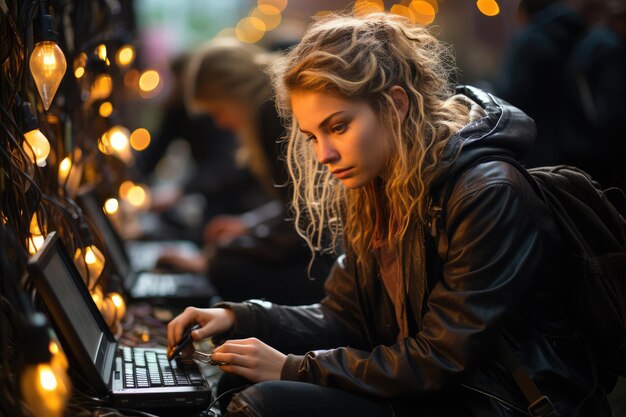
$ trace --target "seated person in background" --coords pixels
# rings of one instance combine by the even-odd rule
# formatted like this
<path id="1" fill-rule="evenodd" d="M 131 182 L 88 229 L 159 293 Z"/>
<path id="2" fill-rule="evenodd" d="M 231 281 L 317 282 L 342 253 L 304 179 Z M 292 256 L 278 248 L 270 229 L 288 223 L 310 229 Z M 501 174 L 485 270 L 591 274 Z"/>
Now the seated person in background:
<path id="1" fill-rule="evenodd" d="M 245 158 L 247 165 L 272 198 L 270 202 L 244 214 L 216 216 L 204 228 L 205 243 L 214 249 L 209 257 L 189 258 L 173 253 L 165 253 L 159 262 L 195 272 L 207 272 L 210 280 L 224 299 L 242 300 L 253 297 L 289 304 L 296 304 L 319 301 L 323 294 L 323 280 L 328 272 L 328 256 L 322 256 L 309 268 L 309 252 L 304 241 L 286 219 L 288 197 L 286 165 L 280 156 L 281 139 L 285 134 L 272 99 L 272 89 L 265 70 L 273 57 L 256 46 L 241 43 L 231 39 L 217 39 L 197 50 L 190 59 L 186 72 L 186 101 L 192 110 L 210 115 L 218 127 L 233 132 L 241 142 L 240 158 Z"/>
<path id="2" fill-rule="evenodd" d="M 564 306 L 569 277 L 563 271 L 564 247 L 549 210 L 520 171 L 504 161 L 477 161 L 484 156 L 523 158 L 532 147 L 535 131 L 533 120 L 510 104 L 472 87 L 451 88 L 448 69 L 451 55 L 425 28 L 397 15 L 380 13 L 361 17 L 326 15 L 311 26 L 300 43 L 272 68 L 279 107 L 291 124 L 286 157 L 293 182 L 295 223 L 313 251 L 319 250 L 322 238 L 329 232 L 333 243 L 343 240 L 345 256 L 340 257 L 326 283 L 326 296 L 320 304 L 286 307 L 265 302 L 223 303 L 209 309 L 188 308 L 168 324 L 168 344 L 173 346 L 190 323 L 202 325 L 191 334 L 194 340 L 215 336 L 219 345 L 211 355 L 226 375 L 242 376 L 252 384 L 232 397 L 225 416 L 347 416 L 510 417 L 527 415 L 528 404 L 495 346 L 504 346 L 555 405 L 549 416 L 610 416 L 604 386 L 596 380 L 598 368 Z M 432 199 L 449 184 L 451 192 L 439 230 L 448 238 L 437 241 L 431 236 Z"/>
<path id="3" fill-rule="evenodd" d="M 183 140 L 189 144 L 192 163 L 190 175 L 179 185 L 162 186 L 156 182 L 153 194 L 152 210 L 161 212 L 166 224 L 172 223 L 172 227 L 166 227 L 169 238 L 188 238 L 200 243 L 203 239 L 201 229 L 196 226 L 193 230 L 180 230 L 184 219 L 177 219 L 176 206 L 185 195 L 198 194 L 204 197 L 205 206 L 201 221 L 202 225 L 218 214 L 235 214 L 247 211 L 268 200 L 256 179 L 245 166 L 237 166 L 235 159 L 235 154 L 238 147 L 235 137 L 231 131 L 218 128 L 208 114 L 189 114 L 185 104 L 183 75 L 185 66 L 189 62 L 190 55 L 186 54 L 175 59 L 171 66 L 174 82 L 171 92 L 164 105 L 160 124 L 148 148 L 137 154 L 137 166 L 145 176 L 151 176 L 172 142 L 179 139 Z"/>

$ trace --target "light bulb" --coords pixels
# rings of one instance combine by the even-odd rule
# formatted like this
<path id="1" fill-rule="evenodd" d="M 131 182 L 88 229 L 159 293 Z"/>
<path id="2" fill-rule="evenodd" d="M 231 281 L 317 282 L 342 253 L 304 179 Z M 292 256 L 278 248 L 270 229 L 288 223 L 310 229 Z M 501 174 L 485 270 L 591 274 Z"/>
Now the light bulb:
<path id="1" fill-rule="evenodd" d="M 70 383 L 66 371 L 62 366 L 52 363 L 41 363 L 30 365 L 23 369 L 21 376 L 21 391 L 22 397 L 35 417 L 61 417 L 70 394 Z"/>
<path id="2" fill-rule="evenodd" d="M 137 151 L 141 151 L 145 149 L 150 145 L 151 139 L 150 133 L 147 129 L 143 128 L 139 128 L 133 131 L 130 137 L 130 143 L 132 148 Z"/>
<path id="3" fill-rule="evenodd" d="M 160 81 L 160 77 L 159 73 L 155 70 L 145 70 L 141 75 L 139 79 L 139 86 L 141 91 L 145 93 L 149 93 L 154 91 L 159 85 Z"/>
<path id="4" fill-rule="evenodd" d="M 31 219 L 29 229 L 31 236 L 28 240 L 28 249 L 30 254 L 34 255 L 44 243 L 45 239 L 41 230 L 38 223 L 37 213 L 34 213 Z"/>
<path id="5" fill-rule="evenodd" d="M 46 159 L 50 152 L 50 143 L 44 134 L 37 128 L 23 134 L 26 140 L 27 141 L 23 144 L 23 148 L 33 163 L 35 163 L 39 166 L 46 166 Z"/>
<path id="6" fill-rule="evenodd" d="M 133 46 L 129 45 L 124 45 L 116 52 L 116 61 L 119 67 L 125 67 L 129 65 L 133 62 L 135 56 L 135 52 Z"/>
<path id="7" fill-rule="evenodd" d="M 105 259 L 101 251 L 94 245 L 90 245 L 84 248 L 78 248 L 74 255 L 74 261 L 82 276 L 84 281 L 88 283 L 88 287 L 92 288 L 96 281 L 98 279 L 104 268 L 105 263 Z"/>
<path id="8" fill-rule="evenodd" d="M 130 149 L 129 140 L 130 134 L 129 130 L 122 126 L 117 125 L 112 127 L 102 135 L 99 147 L 102 152 L 106 154 L 114 154 L 126 163 L 130 163 L 132 160 L 132 153 Z"/>
<path id="9" fill-rule="evenodd" d="M 56 92 L 65 73 L 67 66 L 65 57 L 56 42 L 50 41 L 42 41 L 37 43 L 30 58 L 30 70 L 42 100 L 45 110 L 49 109 Z"/>
<path id="10" fill-rule="evenodd" d="M 98 309 L 100 310 L 102 309 L 103 297 L 103 292 L 101 287 L 96 285 L 94 289 L 90 291 L 92 298 Z"/>
<path id="11" fill-rule="evenodd" d="M 104 206 L 104 210 L 107 214 L 112 215 L 116 213 L 119 209 L 119 201 L 115 198 L 110 198 L 105 201 Z"/>
<path id="12" fill-rule="evenodd" d="M 117 316 L 117 310 L 114 303 L 112 299 L 108 297 L 103 299 L 101 313 L 106 323 L 110 327 L 114 327 Z"/>
<path id="13" fill-rule="evenodd" d="M 72 167 L 72 162 L 69 156 L 63 159 L 59 165 L 58 179 L 60 184 L 64 184 L 69 174 Z"/>
<path id="14" fill-rule="evenodd" d="M 113 85 L 111 77 L 107 74 L 100 74 L 95 77 L 92 83 L 90 89 L 90 100 L 94 101 L 102 99 L 106 99 L 111 94 Z"/>
<path id="15" fill-rule="evenodd" d="M 57 341 L 51 339 L 49 346 L 49 350 L 51 354 L 52 359 L 51 360 L 51 364 L 53 367 L 57 367 L 62 369 L 67 370 L 69 366 L 67 358 Z"/>
<path id="16" fill-rule="evenodd" d="M 121 320 L 124 316 L 126 311 L 126 307 L 125 302 L 123 298 L 119 293 L 115 292 L 112 292 L 108 294 L 108 298 L 112 301 L 115 307 L 116 311 L 116 315 L 117 319 Z"/>
<path id="17" fill-rule="evenodd" d="M 133 185 L 128 191 L 126 199 L 130 205 L 136 208 L 143 209 L 147 209 L 150 205 L 150 195 L 148 190 L 146 186 L 142 185 Z"/>

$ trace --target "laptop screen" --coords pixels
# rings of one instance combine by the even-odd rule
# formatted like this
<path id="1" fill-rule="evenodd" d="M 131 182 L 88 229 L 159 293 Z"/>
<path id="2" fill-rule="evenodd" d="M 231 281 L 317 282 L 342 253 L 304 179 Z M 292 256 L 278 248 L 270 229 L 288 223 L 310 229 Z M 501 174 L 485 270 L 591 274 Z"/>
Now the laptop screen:
<path id="1" fill-rule="evenodd" d="M 65 351 L 69 352 L 94 389 L 102 391 L 107 389 L 110 380 L 116 344 L 114 337 L 106 325 L 78 271 L 63 244 L 58 238 L 55 232 L 51 232 L 40 249 L 29 261 L 28 270 L 59 334 Z"/>
<path id="2" fill-rule="evenodd" d="M 111 262 L 114 266 L 115 271 L 120 275 L 126 289 L 132 288 L 133 283 L 128 281 L 133 279 L 130 264 L 123 241 L 109 220 L 104 213 L 93 190 L 89 190 L 80 193 L 78 197 L 79 203 L 86 214 L 95 224 L 102 237 Z"/>

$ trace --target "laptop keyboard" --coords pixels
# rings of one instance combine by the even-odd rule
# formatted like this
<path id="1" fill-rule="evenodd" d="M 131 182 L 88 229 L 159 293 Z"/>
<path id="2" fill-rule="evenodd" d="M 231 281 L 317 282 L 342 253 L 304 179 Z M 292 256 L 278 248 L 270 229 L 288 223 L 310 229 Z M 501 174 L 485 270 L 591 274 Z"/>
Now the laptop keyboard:
<path id="1" fill-rule="evenodd" d="M 141 294 L 143 296 L 166 296 L 176 294 L 177 286 L 178 288 L 177 278 L 181 278 L 182 276 L 177 277 L 169 274 L 160 274 L 144 272 L 140 274 L 137 282 L 135 285 L 135 290 L 137 294 Z"/>
<path id="2" fill-rule="evenodd" d="M 133 348 L 125 346 L 122 349 L 124 364 L 124 384 L 125 388 L 143 388 L 162 387 L 185 386 L 196 386 L 204 384 L 204 379 L 199 369 L 193 360 L 175 360 L 170 363 L 167 359 L 166 353 L 147 350 L 142 348 Z"/>

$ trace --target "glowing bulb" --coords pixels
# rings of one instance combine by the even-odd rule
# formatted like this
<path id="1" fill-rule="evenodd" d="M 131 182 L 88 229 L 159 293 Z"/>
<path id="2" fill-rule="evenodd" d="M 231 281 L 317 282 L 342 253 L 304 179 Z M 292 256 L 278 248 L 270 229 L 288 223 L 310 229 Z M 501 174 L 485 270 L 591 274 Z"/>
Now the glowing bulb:
<path id="1" fill-rule="evenodd" d="M 119 194 L 121 198 L 126 199 L 128 198 L 128 195 L 131 188 L 135 186 L 135 184 L 131 181 L 126 181 L 122 182 L 119 188 Z"/>
<path id="2" fill-rule="evenodd" d="M 130 204 L 135 207 L 143 207 L 147 201 L 148 197 L 146 190 L 140 185 L 135 185 L 129 189 L 127 199 Z"/>
<path id="3" fill-rule="evenodd" d="M 102 307 L 100 311 L 106 323 L 109 327 L 113 327 L 115 323 L 117 311 L 113 301 L 108 297 L 104 298 L 102 303 Z"/>
<path id="4" fill-rule="evenodd" d="M 263 38 L 267 29 L 266 24 L 262 20 L 254 16 L 250 16 L 245 18 L 241 19 L 235 28 L 235 34 L 238 39 L 243 42 L 252 43 L 257 42 Z"/>
<path id="5" fill-rule="evenodd" d="M 494 16 L 498 15 L 500 11 L 498 3 L 494 0 L 478 0 L 476 4 L 480 12 L 487 16 Z"/>
<path id="6" fill-rule="evenodd" d="M 63 159 L 59 165 L 58 179 L 60 184 L 64 184 L 69 174 L 72 167 L 72 162 L 69 156 Z"/>
<path id="7" fill-rule="evenodd" d="M 253 10 L 250 15 L 259 19 L 262 20 L 266 27 L 266 30 L 273 30 L 280 24 L 281 20 L 281 13 L 279 9 L 275 6 L 268 4 L 262 4 Z"/>
<path id="8" fill-rule="evenodd" d="M 45 110 L 49 109 L 59 85 L 65 73 L 67 66 L 65 57 L 56 42 L 48 41 L 43 41 L 37 43 L 30 58 L 30 69 L 43 103 Z"/>
<path id="9" fill-rule="evenodd" d="M 102 103 L 99 108 L 99 113 L 101 117 L 105 118 L 109 117 L 112 113 L 113 111 L 113 107 L 111 103 L 112 102 L 106 102 Z"/>
<path id="10" fill-rule="evenodd" d="M 125 302 L 123 298 L 120 294 L 115 292 L 112 292 L 108 294 L 108 296 L 112 301 L 116 309 L 116 317 L 121 320 L 124 316 L 126 311 L 126 307 Z"/>
<path id="11" fill-rule="evenodd" d="M 92 290 L 90 292 L 93 300 L 99 310 L 101 310 L 103 302 L 103 292 L 101 286 L 97 286 Z"/>
<path id="12" fill-rule="evenodd" d="M 258 6 L 269 5 L 276 7 L 279 11 L 283 11 L 286 7 L 288 3 L 288 0 L 258 0 L 257 2 Z"/>
<path id="13" fill-rule="evenodd" d="M 116 213 L 118 211 L 119 207 L 119 203 L 117 199 L 113 198 L 110 198 L 105 201 L 104 208 L 104 210 L 106 213 L 111 215 Z"/>
<path id="14" fill-rule="evenodd" d="M 419 24 L 425 25 L 429 24 L 433 22 L 436 16 L 436 9 L 430 1 L 422 0 L 414 0 L 410 3 L 409 7 L 415 18 L 415 22 Z"/>
<path id="15" fill-rule="evenodd" d="M 85 73 L 85 68 L 83 67 L 77 67 L 74 72 L 75 78 L 80 79 Z"/>
<path id="16" fill-rule="evenodd" d="M 46 158 L 48 157 L 50 150 L 50 145 L 47 139 L 40 130 L 37 128 L 24 134 L 26 141 L 23 145 L 23 148 L 33 163 L 35 163 L 39 166 L 46 166 Z"/>
<path id="17" fill-rule="evenodd" d="M 51 340 L 49 346 L 49 350 L 51 354 L 52 358 L 51 363 L 53 367 L 58 367 L 62 369 L 67 370 L 69 366 L 67 359 L 63 351 L 55 340 Z"/>
<path id="18" fill-rule="evenodd" d="M 130 163 L 132 160 L 132 155 L 129 144 L 129 140 L 130 132 L 124 127 L 117 125 L 112 127 L 102 135 L 99 146 L 101 151 L 106 154 L 114 154 L 126 163 Z"/>
<path id="19" fill-rule="evenodd" d="M 113 85 L 111 77 L 107 74 L 99 74 L 93 81 L 91 85 L 90 92 L 90 99 L 94 101 L 96 100 L 105 99 L 111 94 Z"/>
<path id="20" fill-rule="evenodd" d="M 106 61 L 107 59 L 107 50 L 106 45 L 102 44 L 101 44 L 96 47 L 96 54 L 102 61 Z"/>
<path id="21" fill-rule="evenodd" d="M 135 55 L 134 48 L 130 45 L 123 45 L 117 52 L 116 57 L 116 61 L 119 67 L 125 67 L 129 65 L 133 62 Z"/>
<path id="22" fill-rule="evenodd" d="M 159 73 L 155 70 L 145 70 L 141 75 L 139 79 L 139 86 L 141 90 L 145 93 L 149 93 L 155 90 L 158 86 L 160 82 L 160 77 Z"/>
<path id="23" fill-rule="evenodd" d="M 30 254 L 34 255 L 44 243 L 45 238 L 39 226 L 37 215 L 38 214 L 34 213 L 31 219 L 29 229 L 31 236 L 28 241 L 28 249 Z"/>
<path id="24" fill-rule="evenodd" d="M 147 148 L 151 142 L 151 138 L 150 134 L 148 130 L 144 128 L 139 128 L 133 131 L 130 137 L 130 144 L 133 149 L 137 151 L 141 151 Z"/>
<path id="25" fill-rule="evenodd" d="M 95 245 L 91 245 L 84 248 L 78 248 L 74 255 L 74 261 L 81 274 L 83 277 L 84 281 L 88 283 L 88 287 L 92 288 L 102 272 L 105 264 L 105 258 L 99 249 Z"/>
<path id="26" fill-rule="evenodd" d="M 21 380 L 21 389 L 22 397 L 35 417 L 61 417 L 70 393 L 70 384 L 65 369 L 46 363 L 41 363 L 27 367 L 22 371 Z"/>

